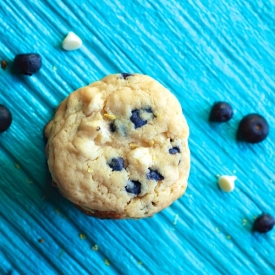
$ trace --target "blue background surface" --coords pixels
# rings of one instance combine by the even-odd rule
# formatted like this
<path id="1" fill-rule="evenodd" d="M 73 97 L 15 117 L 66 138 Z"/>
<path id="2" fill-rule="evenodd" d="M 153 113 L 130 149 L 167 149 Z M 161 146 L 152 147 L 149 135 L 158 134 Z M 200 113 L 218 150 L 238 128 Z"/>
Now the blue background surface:
<path id="1" fill-rule="evenodd" d="M 6 70 L 0 69 L 0 104 L 6 105 L 13 114 L 12 127 L 0 136 L 0 274 L 211 274 L 275 274 L 275 230 L 263 235 L 251 234 L 251 228 L 255 217 L 264 211 L 275 215 L 274 140 L 275 21 L 274 16 L 275 2 L 266 0 L 234 1 L 165 0 L 153 1 L 68 1 L 2 1 L 0 3 L 0 58 L 9 62 Z M 57 105 L 71 92 L 110 73 L 136 72 L 150 75 L 159 81 L 176 95 L 180 102 L 190 127 L 191 173 L 186 194 L 167 209 L 151 218 L 142 220 L 104 221 L 85 216 L 76 209 L 52 187 L 44 152 L 43 128 L 52 115 Z M 235 136 L 239 121 L 244 115 L 255 112 L 263 115 L 270 124 L 270 133 L 267 139 L 259 144 L 251 145 L 235 142 Z M 39 73 L 30 77 L 14 75 L 11 70 L 12 61 L 17 53 L 39 52 L 43 59 L 43 67 Z M 208 117 L 211 106 L 217 100 L 229 101 L 234 109 L 234 117 L 227 123 L 218 125 L 208 124 Z M 75 52 L 62 51 L 61 44 L 68 31 L 74 31 L 83 41 L 83 47 Z M 237 175 L 235 191 L 229 194 L 221 192 L 217 186 L 217 174 Z"/>

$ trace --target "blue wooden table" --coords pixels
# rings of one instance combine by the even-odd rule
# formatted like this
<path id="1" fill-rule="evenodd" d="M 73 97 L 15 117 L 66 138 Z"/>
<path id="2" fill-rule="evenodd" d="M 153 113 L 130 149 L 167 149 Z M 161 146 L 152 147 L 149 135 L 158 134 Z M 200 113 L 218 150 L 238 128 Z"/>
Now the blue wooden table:
<path id="1" fill-rule="evenodd" d="M 270 0 L 221 0 L 213 1 L 191 0 L 83 1 L 38 1 L 2 0 L 0 4 L 0 58 L 8 62 L 7 70 L 0 69 L 0 102 L 9 108 L 13 116 L 13 123 L 9 130 L 0 136 L 0 274 L 171 274 L 275 274 L 275 230 L 263 235 L 250 233 L 255 217 L 265 211 L 275 216 L 274 112 L 275 62 L 275 2 Z M 191 173 L 186 194 L 167 209 L 149 219 L 114 221 L 100 220 L 86 216 L 77 210 L 52 187 L 44 151 L 43 129 L 47 121 L 51 118 L 58 103 L 71 92 L 109 74 L 120 72 L 136 72 L 150 75 L 159 81 L 176 95 L 180 102 L 190 127 Z M 253 145 L 237 143 L 235 137 L 239 121 L 244 115 L 255 112 L 265 116 L 270 126 L 270 133 L 267 139 L 261 143 Z M 11 68 L 16 53 L 38 52 L 43 58 L 43 66 L 40 72 L 30 77 L 14 75 Z M 209 124 L 208 117 L 213 101 L 223 100 L 231 103 L 234 109 L 234 116 L 229 122 L 217 125 Z M 62 50 L 61 44 L 68 31 L 74 31 L 83 41 L 83 46 L 77 51 L 67 52 Z M 237 175 L 236 188 L 232 193 L 224 193 L 217 187 L 217 175 Z"/>

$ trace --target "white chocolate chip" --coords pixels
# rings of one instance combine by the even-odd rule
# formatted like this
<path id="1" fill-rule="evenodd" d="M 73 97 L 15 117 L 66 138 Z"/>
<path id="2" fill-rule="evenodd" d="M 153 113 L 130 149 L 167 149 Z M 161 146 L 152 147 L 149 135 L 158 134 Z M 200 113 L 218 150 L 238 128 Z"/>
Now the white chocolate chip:
<path id="1" fill-rule="evenodd" d="M 234 190 L 235 186 L 235 180 L 238 178 L 235 176 L 229 176 L 223 175 L 225 176 L 220 176 L 218 180 L 218 184 L 221 189 L 226 192 L 230 192 Z"/>
<path id="2" fill-rule="evenodd" d="M 63 49 L 68 51 L 75 50 L 81 47 L 82 45 L 82 41 L 75 33 L 71 32 L 69 32 L 63 41 L 62 46 Z"/>

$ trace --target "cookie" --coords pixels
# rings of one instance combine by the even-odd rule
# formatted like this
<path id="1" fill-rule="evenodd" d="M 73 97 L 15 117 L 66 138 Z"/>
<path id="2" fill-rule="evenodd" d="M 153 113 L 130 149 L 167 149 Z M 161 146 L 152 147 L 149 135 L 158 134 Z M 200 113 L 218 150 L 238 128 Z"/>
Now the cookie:
<path id="1" fill-rule="evenodd" d="M 167 207 L 184 193 L 186 189 L 190 166 L 190 155 L 188 145 L 189 128 L 183 115 L 181 107 L 175 96 L 158 82 L 149 76 L 138 74 L 114 74 L 106 77 L 85 87 L 79 89 L 72 93 L 59 105 L 53 118 L 45 128 L 45 135 L 48 139 L 46 149 L 49 169 L 53 180 L 63 196 L 73 203 L 86 214 L 102 218 L 112 218 L 116 219 L 149 217 Z"/>

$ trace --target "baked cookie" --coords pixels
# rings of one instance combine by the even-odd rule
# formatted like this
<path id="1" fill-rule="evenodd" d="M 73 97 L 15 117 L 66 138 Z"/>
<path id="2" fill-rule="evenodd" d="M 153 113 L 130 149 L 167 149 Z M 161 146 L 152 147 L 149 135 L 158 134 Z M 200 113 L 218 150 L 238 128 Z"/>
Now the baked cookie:
<path id="1" fill-rule="evenodd" d="M 101 218 L 141 218 L 151 216 L 155 213 L 167 207 L 182 195 L 186 189 L 190 166 L 190 155 L 187 141 L 189 133 L 189 128 L 183 115 L 181 107 L 175 96 L 155 80 L 148 76 L 139 74 L 114 74 L 95 82 L 72 93 L 59 105 L 53 118 L 47 125 L 45 129 L 45 135 L 48 139 L 46 149 L 49 169 L 53 179 L 63 196 L 72 202 L 85 213 Z"/>

